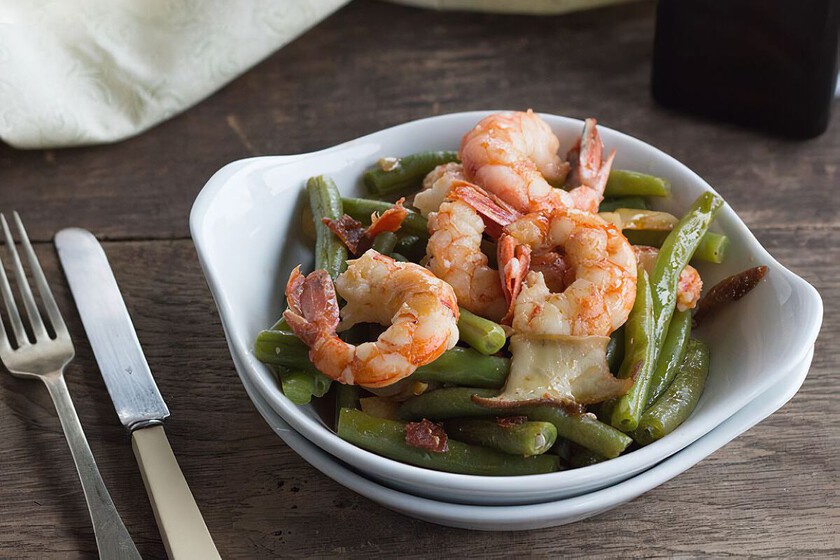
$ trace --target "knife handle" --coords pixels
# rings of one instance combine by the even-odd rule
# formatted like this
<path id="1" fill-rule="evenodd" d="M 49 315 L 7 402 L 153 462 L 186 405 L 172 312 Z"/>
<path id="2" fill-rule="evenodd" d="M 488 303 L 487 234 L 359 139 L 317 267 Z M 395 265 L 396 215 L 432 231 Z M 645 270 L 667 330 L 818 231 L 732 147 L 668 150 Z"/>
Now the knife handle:
<path id="1" fill-rule="evenodd" d="M 208 560 L 221 559 L 171 448 L 162 426 L 158 425 L 132 431 L 132 447 L 139 466 L 161 536 L 168 555 L 171 560 Z"/>

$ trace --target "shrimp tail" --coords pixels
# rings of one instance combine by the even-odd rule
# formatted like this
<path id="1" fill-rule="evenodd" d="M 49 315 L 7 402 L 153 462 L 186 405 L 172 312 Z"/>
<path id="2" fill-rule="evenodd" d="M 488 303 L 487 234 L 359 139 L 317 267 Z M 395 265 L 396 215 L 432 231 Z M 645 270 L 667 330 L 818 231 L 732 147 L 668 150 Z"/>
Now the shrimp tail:
<path id="1" fill-rule="evenodd" d="M 293 270 L 285 290 L 288 308 L 283 315 L 293 332 L 305 343 L 311 347 L 322 333 L 334 333 L 339 323 L 339 310 L 337 298 L 333 282 L 326 270 L 318 269 L 306 276 L 302 276 L 299 265 Z"/>
<path id="2" fill-rule="evenodd" d="M 522 215 L 517 210 L 494 195 L 469 182 L 463 181 L 454 181 L 450 197 L 461 200 L 474 209 L 482 218 L 485 224 L 485 233 L 498 240 L 502 234 L 502 228 L 518 220 Z"/>
<path id="3" fill-rule="evenodd" d="M 509 309 L 501 322 L 510 325 L 513 318 L 515 301 L 521 290 L 525 279 L 530 269 L 531 253 L 531 248 L 527 245 L 517 243 L 514 237 L 504 233 L 497 244 L 497 256 L 503 291 Z"/>
<path id="4" fill-rule="evenodd" d="M 402 223 L 408 215 L 408 211 L 403 205 L 405 198 L 400 198 L 393 206 L 380 215 L 372 214 L 371 219 L 371 225 L 367 228 L 366 233 L 367 237 L 371 239 L 375 238 L 379 233 L 386 232 L 394 232 L 400 229 Z"/>

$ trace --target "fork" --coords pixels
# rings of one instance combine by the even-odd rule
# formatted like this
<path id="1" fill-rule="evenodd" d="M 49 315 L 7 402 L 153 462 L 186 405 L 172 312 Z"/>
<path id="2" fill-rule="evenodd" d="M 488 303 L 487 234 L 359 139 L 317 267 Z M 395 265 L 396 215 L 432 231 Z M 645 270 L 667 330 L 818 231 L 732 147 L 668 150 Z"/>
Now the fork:
<path id="1" fill-rule="evenodd" d="M 0 258 L 0 288 L 14 340 L 9 336 L 6 326 L 0 317 L 0 359 L 9 371 L 17 377 L 39 379 L 44 382 L 54 403 L 78 472 L 92 521 L 98 549 L 102 559 L 142 560 L 114 505 L 100 474 L 71 399 L 64 377 L 64 368 L 73 358 L 75 353 L 72 341 L 18 213 L 13 212 L 14 219 L 23 251 L 54 335 L 50 335 L 42 318 L 22 264 L 10 228 L 4 215 L 0 213 L 0 218 L 13 273 L 29 322 L 32 338 L 27 332 L 17 306 L 3 263 Z"/>

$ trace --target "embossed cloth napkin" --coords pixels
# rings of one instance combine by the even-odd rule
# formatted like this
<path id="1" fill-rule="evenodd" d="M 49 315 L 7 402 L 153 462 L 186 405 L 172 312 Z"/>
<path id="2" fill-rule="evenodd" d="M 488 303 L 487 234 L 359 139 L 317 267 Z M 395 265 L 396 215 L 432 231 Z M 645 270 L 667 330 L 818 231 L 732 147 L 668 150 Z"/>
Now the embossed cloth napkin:
<path id="1" fill-rule="evenodd" d="M 18 148 L 47 148 L 111 142 L 133 136 L 194 105 L 349 1 L 345 0 L 0 0 L 0 139 Z M 557 13 L 631 0 L 396 0 L 405 4 L 441 9 L 467 9 L 529 13 Z"/>

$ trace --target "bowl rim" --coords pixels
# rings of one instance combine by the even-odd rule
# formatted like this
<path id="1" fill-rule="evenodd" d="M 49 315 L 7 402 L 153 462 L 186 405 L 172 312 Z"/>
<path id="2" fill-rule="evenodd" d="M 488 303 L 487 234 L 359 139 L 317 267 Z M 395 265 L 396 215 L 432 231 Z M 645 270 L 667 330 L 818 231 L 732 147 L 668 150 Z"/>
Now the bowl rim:
<path id="1" fill-rule="evenodd" d="M 268 369 L 254 358 L 250 342 L 234 339 L 228 325 L 234 308 L 219 281 L 209 249 L 204 242 L 203 223 L 218 193 L 236 177 L 260 169 L 300 162 L 338 152 L 377 138 L 424 126 L 436 126 L 449 119 L 472 119 L 476 122 L 498 110 L 449 113 L 411 121 L 377 131 L 322 150 L 294 155 L 264 156 L 235 161 L 226 165 L 214 174 L 197 196 L 190 215 L 190 227 L 200 263 L 216 303 L 231 353 L 239 356 L 248 375 L 273 409 L 297 431 L 321 448 L 360 469 L 373 472 L 384 478 L 413 481 L 444 490 L 456 488 L 460 492 L 478 492 L 485 490 L 488 477 L 495 481 L 495 486 L 504 488 L 507 483 L 517 490 L 505 493 L 511 496 L 521 495 L 527 487 L 536 493 L 557 480 L 563 480 L 563 486 L 578 486 L 597 481 L 613 470 L 637 472 L 673 454 L 709 432 L 773 384 L 767 381 L 755 385 L 747 394 L 738 397 L 738 404 L 714 426 L 696 429 L 677 443 L 677 439 L 669 436 L 625 455 L 587 467 L 545 474 L 499 477 L 492 477 L 442 472 L 403 463 L 370 452 L 343 440 L 331 429 L 299 412 L 298 407 L 286 399 L 270 375 L 259 375 L 258 368 Z M 803 301 L 802 345 L 776 368 L 786 372 L 802 360 L 814 343 L 821 327 L 823 311 L 822 300 L 814 287 L 780 263 L 763 247 L 725 199 L 718 217 L 726 216 L 734 231 L 748 243 L 752 252 L 773 270 L 773 275 L 781 274 L 794 288 Z M 719 195 L 704 179 L 678 160 L 648 143 L 616 130 L 598 125 L 602 136 L 617 138 L 675 166 L 688 175 L 706 191 Z M 583 126 L 583 120 L 545 113 L 537 113 L 552 126 L 555 122 Z"/>

